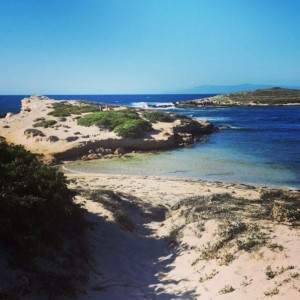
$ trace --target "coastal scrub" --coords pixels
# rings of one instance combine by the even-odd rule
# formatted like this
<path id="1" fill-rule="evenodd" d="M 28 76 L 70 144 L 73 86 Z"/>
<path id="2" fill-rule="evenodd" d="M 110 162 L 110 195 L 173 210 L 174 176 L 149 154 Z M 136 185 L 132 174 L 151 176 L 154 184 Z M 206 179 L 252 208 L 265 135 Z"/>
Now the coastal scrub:
<path id="1" fill-rule="evenodd" d="M 87 263 L 90 255 L 86 235 L 88 225 L 81 205 L 73 202 L 74 192 L 67 187 L 67 180 L 64 175 L 53 168 L 40 162 L 40 157 L 26 150 L 20 145 L 7 144 L 5 140 L 1 138 L 0 143 L 0 234 L 2 277 L 0 299 L 31 299 L 33 294 L 37 292 L 47 299 L 60 299 L 65 296 L 75 299 L 78 293 L 82 292 L 88 278 Z M 24 281 L 10 279 L 11 270 L 18 273 Z"/>
<path id="2" fill-rule="evenodd" d="M 21 145 L 8 145 L 4 140 L 0 140 L 0 147 L 0 238 L 3 245 L 10 251 L 20 257 L 30 258 L 39 255 L 44 255 L 48 247 L 53 245 L 58 246 L 72 232 L 83 232 L 86 225 L 82 210 L 79 205 L 73 202 L 74 193 L 67 188 L 67 181 L 63 174 L 50 167 L 40 162 L 38 156 L 27 151 Z"/>
<path id="3" fill-rule="evenodd" d="M 42 121 L 38 121 L 38 122 L 33 124 L 33 127 L 40 127 L 47 128 L 52 126 L 56 124 L 57 122 L 54 120 L 40 120 Z"/>
<path id="4" fill-rule="evenodd" d="M 65 101 L 62 102 L 52 103 L 53 109 L 54 110 L 48 113 L 48 114 L 53 116 L 56 117 L 66 117 L 71 115 L 72 114 L 78 115 L 79 114 L 85 113 L 98 111 L 99 109 L 96 105 L 92 105 L 86 104 L 82 102 L 78 102 L 77 105 L 74 105 Z"/>
<path id="5" fill-rule="evenodd" d="M 169 123 L 174 121 L 176 119 L 169 114 L 164 112 L 156 111 L 147 111 L 149 112 L 145 112 L 143 115 L 146 119 L 152 123 L 161 122 L 167 122 Z"/>
<path id="6" fill-rule="evenodd" d="M 100 127 L 113 131 L 120 136 L 125 138 L 130 137 L 136 138 L 143 137 L 146 131 L 151 130 L 152 128 L 151 124 L 147 121 L 141 118 L 138 113 L 127 109 L 126 110 L 114 111 L 101 111 L 93 113 L 86 115 L 81 118 L 77 120 L 78 125 L 89 127 L 94 125 Z"/>

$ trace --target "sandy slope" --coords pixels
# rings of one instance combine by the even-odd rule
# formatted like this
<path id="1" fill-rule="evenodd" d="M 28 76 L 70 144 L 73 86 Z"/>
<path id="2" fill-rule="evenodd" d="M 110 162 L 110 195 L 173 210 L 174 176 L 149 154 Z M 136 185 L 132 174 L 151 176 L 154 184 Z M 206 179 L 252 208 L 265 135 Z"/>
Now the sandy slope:
<path id="1" fill-rule="evenodd" d="M 268 236 L 266 244 L 251 252 L 240 250 L 234 253 L 235 259 L 226 264 L 221 261 L 235 246 L 224 247 L 216 258 L 204 259 L 199 256 L 208 244 L 216 242 L 218 238 L 218 224 L 224 220 L 216 220 L 214 216 L 205 223 L 205 228 L 200 235 L 197 229 L 198 223 L 193 221 L 186 223 L 186 217 L 192 216 L 192 209 L 183 207 L 174 209 L 174 204 L 187 197 L 220 193 L 229 193 L 237 197 L 244 197 L 249 203 L 258 198 L 264 189 L 241 184 L 227 184 L 216 182 L 193 181 L 158 177 L 140 177 L 136 176 L 81 174 L 70 173 L 66 175 L 72 180 L 71 186 L 80 190 L 112 190 L 120 193 L 119 203 L 129 220 L 133 221 L 135 228 L 131 231 L 115 219 L 114 212 L 100 202 L 94 202 L 83 194 L 78 197 L 78 201 L 85 200 L 89 218 L 96 224 L 90 238 L 94 255 L 92 278 L 87 291 L 80 299 L 266 299 L 300 299 L 300 259 L 298 254 L 300 249 L 300 231 L 287 225 L 260 219 L 248 222 L 247 215 L 238 215 L 251 227 L 253 222 L 258 223 L 258 229 Z M 180 232 L 177 245 L 170 245 L 170 233 L 184 224 L 186 225 Z M 233 291 L 228 292 L 228 287 L 232 287 Z M 273 250 L 269 245 L 277 245 Z"/>

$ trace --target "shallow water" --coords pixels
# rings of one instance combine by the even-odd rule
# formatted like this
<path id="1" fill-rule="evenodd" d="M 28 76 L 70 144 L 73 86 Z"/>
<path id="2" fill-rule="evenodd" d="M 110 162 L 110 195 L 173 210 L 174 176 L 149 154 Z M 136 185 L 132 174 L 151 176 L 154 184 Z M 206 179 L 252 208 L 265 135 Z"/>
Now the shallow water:
<path id="1" fill-rule="evenodd" d="M 237 108 L 230 108 L 191 110 L 181 110 L 181 112 L 199 118 L 203 118 L 213 122 L 223 129 L 203 138 L 202 142 L 196 144 L 191 148 L 180 149 L 154 154 L 137 154 L 130 158 L 75 163 L 71 168 L 77 171 L 98 173 L 149 175 L 172 176 L 199 179 L 224 181 L 229 182 L 243 182 L 264 185 L 276 185 L 300 188 L 300 128 L 299 124 L 300 112 L 299 107 L 258 107 L 252 108 L 241 107 Z"/>
<path id="2" fill-rule="evenodd" d="M 283 107 L 244 107 L 197 109 L 175 109 L 175 111 L 198 118 L 209 120 L 222 129 L 203 139 L 201 143 L 195 144 L 192 148 L 163 152 L 156 154 L 139 154 L 129 158 L 74 163 L 71 168 L 77 171 L 102 173 L 172 176 L 199 179 L 252 183 L 264 185 L 276 185 L 300 188 L 300 106 L 287 106 Z M 175 102 L 182 99 L 188 99 L 199 98 L 205 95 L 124 95 L 112 96 L 99 95 L 79 96 L 71 95 L 67 96 L 55 96 L 56 99 L 83 99 L 131 105 Z M 19 110 L 21 96 L 0 96 L 0 111 L 4 112 L 10 110 Z"/>

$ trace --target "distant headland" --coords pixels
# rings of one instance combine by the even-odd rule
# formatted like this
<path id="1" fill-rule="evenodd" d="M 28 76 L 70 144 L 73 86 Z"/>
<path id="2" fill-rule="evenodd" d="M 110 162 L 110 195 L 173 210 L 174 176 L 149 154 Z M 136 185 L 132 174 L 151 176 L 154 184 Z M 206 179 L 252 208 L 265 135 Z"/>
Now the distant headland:
<path id="1" fill-rule="evenodd" d="M 214 106 L 267 106 L 290 105 L 300 105 L 300 89 L 288 89 L 277 87 L 269 89 L 260 89 L 252 91 L 247 91 L 215 96 L 206 98 L 189 101 L 180 102 L 175 106 L 185 108 L 185 107 Z"/>

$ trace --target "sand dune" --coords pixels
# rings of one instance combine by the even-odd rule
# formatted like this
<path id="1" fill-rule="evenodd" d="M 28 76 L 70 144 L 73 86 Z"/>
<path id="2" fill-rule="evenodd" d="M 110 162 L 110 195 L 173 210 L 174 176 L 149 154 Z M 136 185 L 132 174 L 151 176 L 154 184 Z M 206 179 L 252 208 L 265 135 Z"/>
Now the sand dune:
<path id="1" fill-rule="evenodd" d="M 72 182 L 70 186 L 81 191 L 77 201 L 85 200 L 88 218 L 96 223 L 90 237 L 94 258 L 93 265 L 96 272 L 91 272 L 91 279 L 87 293 L 79 299 L 269 299 L 298 299 L 300 295 L 300 260 L 298 255 L 300 248 L 300 234 L 298 229 L 287 222 L 279 222 L 257 215 L 264 210 L 264 203 L 257 200 L 264 193 L 275 190 L 241 184 L 226 184 L 219 182 L 194 181 L 156 177 L 141 177 L 135 176 L 67 173 Z M 225 194 L 229 201 L 215 203 L 205 202 L 208 208 L 204 214 L 197 214 L 195 207 L 202 208 L 204 204 L 197 205 L 195 198 L 211 199 L 212 195 Z M 294 197 L 299 197 L 299 192 L 285 190 Z M 247 203 L 242 205 L 237 199 L 241 199 Z M 214 210 L 222 206 L 221 212 Z"/>

